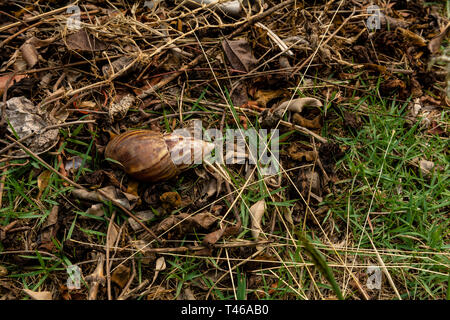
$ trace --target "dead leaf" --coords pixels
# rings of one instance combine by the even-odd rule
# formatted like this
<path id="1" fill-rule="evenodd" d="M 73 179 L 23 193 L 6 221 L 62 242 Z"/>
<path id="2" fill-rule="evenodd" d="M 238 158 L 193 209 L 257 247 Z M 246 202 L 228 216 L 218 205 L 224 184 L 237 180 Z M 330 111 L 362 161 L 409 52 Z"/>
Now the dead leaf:
<path id="1" fill-rule="evenodd" d="M 12 78 L 9 82 L 8 88 L 12 86 L 15 83 L 20 81 L 21 79 L 26 78 L 27 78 L 27 75 L 16 75 L 12 77 L 12 75 L 12 73 L 11 73 L 1 76 L 0 77 L 0 94 L 3 94 L 4 89 L 5 89 L 9 79 Z"/>
<path id="2" fill-rule="evenodd" d="M 39 291 L 41 292 L 34 291 L 27 289 L 23 289 L 25 293 L 29 295 L 33 300 L 53 300 L 52 293 L 48 291 Z"/>
<path id="3" fill-rule="evenodd" d="M 135 196 L 139 197 L 138 191 L 139 183 L 138 181 L 130 181 L 127 187 L 126 193 L 131 194 Z"/>
<path id="4" fill-rule="evenodd" d="M 288 154 L 293 160 L 298 161 L 302 161 L 311 162 L 316 160 L 318 156 L 317 152 L 313 151 L 307 151 L 301 150 L 303 151 L 297 151 L 297 147 L 295 144 L 291 144 L 291 145 L 288 149 Z"/>
<path id="5" fill-rule="evenodd" d="M 152 210 L 146 210 L 144 211 L 140 211 L 135 213 L 135 215 L 138 219 L 144 223 L 148 221 L 153 219 L 155 216 L 155 215 Z M 132 218 L 130 218 L 129 217 L 128 222 L 133 230 L 136 231 L 142 229 L 142 226 L 138 223 Z"/>
<path id="6" fill-rule="evenodd" d="M 109 247 L 113 247 L 116 241 L 119 234 L 118 228 L 113 224 L 112 224 L 110 229 L 108 233 L 107 234 L 107 244 Z M 112 223 L 111 221 L 110 223 Z"/>
<path id="7" fill-rule="evenodd" d="M 275 99 L 285 97 L 288 91 L 279 89 L 280 90 L 257 90 L 253 95 L 253 96 L 256 100 L 259 106 L 264 108 L 267 107 L 268 103 Z"/>
<path id="8" fill-rule="evenodd" d="M 192 221 L 193 221 L 198 225 L 205 229 L 207 229 L 211 227 L 217 220 L 218 219 L 210 214 L 211 213 L 206 212 L 202 212 L 204 213 L 200 213 L 192 217 Z"/>
<path id="9" fill-rule="evenodd" d="M 85 212 L 88 214 L 95 216 L 100 217 L 104 215 L 103 204 L 101 203 L 97 203 L 99 204 L 94 204 Z M 82 215 L 81 217 L 83 217 Z"/>
<path id="10" fill-rule="evenodd" d="M 122 264 L 116 267 L 111 276 L 111 281 L 117 284 L 120 288 L 124 288 L 128 281 L 130 276 L 130 268 Z"/>
<path id="11" fill-rule="evenodd" d="M 54 146 L 58 141 L 59 130 L 55 129 L 43 131 L 46 127 L 53 124 L 48 117 L 48 113 L 38 108 L 28 99 L 22 96 L 23 97 L 14 97 L 8 100 L 6 104 L 6 114 L 9 121 L 20 139 L 32 133 L 38 133 L 24 141 L 24 144 L 28 146 L 33 151 L 37 153 L 41 153 Z M 12 133 L 11 127 L 7 129 Z"/>
<path id="12" fill-rule="evenodd" d="M 120 76 L 124 76 L 128 75 L 133 72 L 135 72 L 138 67 L 135 63 L 134 65 L 130 67 L 129 68 L 130 64 L 137 58 L 128 56 L 123 56 L 111 62 L 111 64 L 107 64 L 102 67 L 102 71 L 105 77 L 109 78 L 115 75 L 120 72 L 122 72 Z M 129 67 L 127 70 L 122 71 L 128 67 Z"/>
<path id="13" fill-rule="evenodd" d="M 66 44 L 68 48 L 72 50 L 87 51 L 92 51 L 90 52 L 99 51 L 103 51 L 108 47 L 103 42 L 91 35 L 84 29 L 79 31 L 68 36 L 66 40 Z"/>
<path id="14" fill-rule="evenodd" d="M 242 39 L 236 40 L 226 40 L 226 39 L 222 42 L 222 46 L 227 57 L 230 63 L 234 69 L 242 71 L 249 72 L 253 67 L 257 61 L 252 54 L 250 46 L 247 40 Z"/>
<path id="15" fill-rule="evenodd" d="M 196 299 L 191 289 L 189 288 L 185 288 L 182 293 L 181 293 L 177 299 L 182 300 L 196 300 Z"/>
<path id="16" fill-rule="evenodd" d="M 8 272 L 7 268 L 1 265 L 0 266 L 0 277 L 5 277 L 8 273 Z"/>
<path id="17" fill-rule="evenodd" d="M 118 189 L 113 186 L 109 186 L 99 189 L 100 190 L 129 210 L 133 208 L 136 204 L 136 203 L 139 198 L 131 194 L 125 193 Z M 104 201 L 109 200 L 102 195 L 96 191 L 88 191 L 84 189 L 75 189 L 71 192 L 74 196 L 80 199 L 99 202 L 100 201 Z"/>
<path id="18" fill-rule="evenodd" d="M 311 120 L 306 118 L 297 113 L 295 113 L 292 118 L 292 121 L 296 124 L 303 127 L 311 129 L 318 129 L 322 128 L 322 122 L 321 124 L 322 119 L 321 115 L 316 116 L 315 118 Z"/>
<path id="19" fill-rule="evenodd" d="M 237 87 L 233 90 L 230 97 L 232 102 L 234 106 L 239 107 L 240 107 L 248 103 L 249 100 L 247 92 L 247 88 L 245 84 L 239 83 Z"/>
<path id="20" fill-rule="evenodd" d="M 205 236 L 202 242 L 205 246 L 213 246 L 224 234 L 226 230 L 226 228 L 222 228 L 210 233 Z"/>
<path id="21" fill-rule="evenodd" d="M 262 218 L 264 214 L 266 207 L 265 201 L 264 200 L 260 200 L 251 206 L 249 210 L 251 222 L 251 231 L 252 235 L 255 240 L 259 240 L 259 236 L 262 231 L 261 224 Z"/>
<path id="22" fill-rule="evenodd" d="M 55 247 L 53 240 L 56 236 L 57 232 L 59 228 L 58 219 L 59 206 L 54 206 L 51 211 L 45 222 L 42 226 L 41 230 L 41 243 L 39 246 L 40 249 L 52 252 Z"/>
<path id="23" fill-rule="evenodd" d="M 178 208 L 182 205 L 181 196 L 176 192 L 166 192 L 160 196 L 160 201 L 161 199 L 163 208 L 167 209 L 174 208 Z"/>
<path id="24" fill-rule="evenodd" d="M 109 117 L 110 117 L 112 121 L 117 120 L 123 119 L 126 115 L 128 111 L 134 104 L 136 99 L 133 95 L 129 94 L 122 97 L 120 97 L 118 101 L 111 104 L 109 108 Z"/>
<path id="25" fill-rule="evenodd" d="M 426 46 L 426 42 L 424 38 L 411 31 L 410 30 L 399 27 L 398 26 L 397 31 L 398 29 L 407 40 L 411 41 L 412 44 L 422 47 L 424 47 Z"/>
<path id="26" fill-rule="evenodd" d="M 450 29 L 450 23 L 448 23 L 444 28 L 440 34 L 436 36 L 432 39 L 430 41 L 428 44 L 428 48 L 431 53 L 433 54 L 437 53 L 440 49 L 441 44 L 443 40 L 447 35 Z"/>
<path id="27" fill-rule="evenodd" d="M 202 241 L 202 244 L 208 247 L 212 247 L 217 241 L 223 237 L 227 236 L 231 236 L 237 234 L 239 231 L 241 227 L 241 221 L 239 221 L 236 225 L 232 226 L 225 227 L 210 233 L 206 235 Z"/>
<path id="28" fill-rule="evenodd" d="M 421 172 L 424 177 L 430 177 L 432 173 L 436 166 L 434 162 L 422 159 L 421 159 L 418 164 Z"/>
<path id="29" fill-rule="evenodd" d="M 173 231 L 176 231 L 183 235 L 188 232 L 192 231 L 197 227 L 208 229 L 216 222 L 217 218 L 213 216 L 207 212 L 203 212 L 193 216 L 189 214 L 182 213 L 177 215 L 172 215 L 165 219 L 159 224 L 157 228 L 158 232 L 164 232 L 170 229 L 174 226 L 177 228 Z"/>
<path id="30" fill-rule="evenodd" d="M 142 240 L 137 240 L 132 242 L 132 246 L 141 254 L 143 255 L 143 257 L 140 261 L 144 264 L 149 264 L 154 261 L 156 257 L 155 253 L 150 250 L 150 248 L 149 244 Z"/>
<path id="31" fill-rule="evenodd" d="M 37 199 L 40 199 L 43 193 L 47 187 L 49 183 L 52 172 L 48 170 L 45 170 L 38 176 L 37 181 L 39 193 L 38 194 Z"/>
<path id="32" fill-rule="evenodd" d="M 27 63 L 29 68 L 33 68 L 37 63 L 39 60 L 39 55 L 35 47 L 32 43 L 25 42 L 21 47 L 20 49 L 22 54 L 22 56 Z"/>
<path id="33" fill-rule="evenodd" d="M 150 286 L 154 283 L 156 279 L 159 274 L 159 272 L 165 270 L 166 268 L 165 258 L 163 257 L 161 257 L 157 259 L 155 269 L 155 273 L 152 281 L 150 285 Z"/>

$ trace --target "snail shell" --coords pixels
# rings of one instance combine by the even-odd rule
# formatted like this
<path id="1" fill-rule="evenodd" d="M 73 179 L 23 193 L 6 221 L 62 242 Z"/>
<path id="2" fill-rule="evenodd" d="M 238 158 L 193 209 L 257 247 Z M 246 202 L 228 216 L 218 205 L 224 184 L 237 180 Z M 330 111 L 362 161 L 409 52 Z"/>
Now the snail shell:
<path id="1" fill-rule="evenodd" d="M 156 182 L 169 179 L 174 177 L 194 163 L 194 150 L 201 150 L 202 160 L 214 149 L 214 144 L 200 140 L 175 134 L 168 134 L 164 135 L 158 132 L 149 130 L 134 130 L 115 136 L 107 145 L 105 151 L 105 157 L 118 161 L 122 166 L 125 172 L 135 179 L 150 182 Z"/>

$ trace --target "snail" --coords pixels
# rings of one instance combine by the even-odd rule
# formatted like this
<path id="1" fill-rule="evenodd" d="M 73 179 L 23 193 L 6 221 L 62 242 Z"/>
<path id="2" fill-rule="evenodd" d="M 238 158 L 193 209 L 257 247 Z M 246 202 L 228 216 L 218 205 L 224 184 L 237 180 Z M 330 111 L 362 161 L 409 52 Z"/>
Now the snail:
<path id="1" fill-rule="evenodd" d="M 107 145 L 105 151 L 105 157 L 119 162 L 126 173 L 137 180 L 148 182 L 156 182 L 171 179 L 190 167 L 194 162 L 198 163 L 206 158 L 214 148 L 215 144 L 201 140 L 172 133 L 166 134 L 162 134 L 158 132 L 149 130 L 135 130 L 123 133 L 114 137 Z M 201 154 L 201 158 L 197 157 Z"/>

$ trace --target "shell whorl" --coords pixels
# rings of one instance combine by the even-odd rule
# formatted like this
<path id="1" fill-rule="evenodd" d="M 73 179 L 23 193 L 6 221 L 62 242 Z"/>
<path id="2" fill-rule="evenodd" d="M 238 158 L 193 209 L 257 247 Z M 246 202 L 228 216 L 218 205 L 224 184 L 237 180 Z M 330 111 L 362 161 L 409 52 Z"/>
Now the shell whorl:
<path id="1" fill-rule="evenodd" d="M 188 168 L 199 160 L 201 160 L 214 149 L 214 144 L 206 142 L 202 140 L 171 133 L 164 135 L 158 132 L 149 130 L 136 130 L 129 131 L 114 137 L 108 144 L 105 151 L 105 157 L 118 161 L 122 165 L 125 172 L 137 180 L 152 182 L 167 180 L 177 175 L 182 171 Z"/>
<path id="2" fill-rule="evenodd" d="M 180 172 L 171 159 L 169 151 L 161 133 L 149 130 L 136 130 L 126 132 L 115 137 L 108 143 L 105 152 L 105 156 L 121 163 L 126 173 L 138 180 L 153 182 L 170 179 L 175 176 Z"/>

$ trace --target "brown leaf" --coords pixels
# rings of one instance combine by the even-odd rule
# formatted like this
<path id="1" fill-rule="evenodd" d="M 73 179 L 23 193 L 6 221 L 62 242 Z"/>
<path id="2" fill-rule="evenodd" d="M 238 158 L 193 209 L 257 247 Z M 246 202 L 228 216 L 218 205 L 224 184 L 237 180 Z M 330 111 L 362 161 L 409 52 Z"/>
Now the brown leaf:
<path id="1" fill-rule="evenodd" d="M 153 219 L 155 216 L 155 215 L 152 210 L 143 210 L 145 211 L 140 211 L 135 213 L 135 216 L 141 221 L 145 223 L 146 222 Z M 132 218 L 131 217 L 127 220 L 134 231 L 138 231 L 139 230 L 143 227 Z"/>
<path id="2" fill-rule="evenodd" d="M 293 160 L 300 161 L 304 161 L 308 162 L 315 161 L 317 158 L 317 152 L 313 151 L 297 151 L 297 148 L 293 147 L 296 145 L 292 144 L 288 149 L 288 154 Z"/>
<path id="3" fill-rule="evenodd" d="M 305 97 L 303 98 L 299 98 L 291 100 L 285 101 L 275 108 L 275 111 L 278 112 L 282 111 L 283 113 L 286 108 L 289 111 L 294 112 L 301 113 L 305 107 L 315 107 L 319 108 L 323 106 L 322 102 L 320 100 L 313 98 L 309 97 Z"/>
<path id="4" fill-rule="evenodd" d="M 124 207 L 128 209 L 132 209 L 136 203 L 139 198 L 131 194 L 126 193 L 119 190 L 112 186 L 108 186 L 103 188 L 99 189 L 117 202 L 124 206 Z M 89 191 L 82 189 L 73 189 L 72 194 L 77 198 L 92 201 L 96 201 L 96 202 L 108 200 L 102 195 L 96 191 Z"/>
<path id="5" fill-rule="evenodd" d="M 8 81 L 12 75 L 12 73 L 10 73 L 3 76 L 0 76 L 0 94 L 2 94 L 7 85 Z M 27 77 L 27 75 L 16 75 L 12 77 L 12 78 L 9 82 L 8 88 L 15 84 L 14 83 L 18 82 L 22 79 Z"/>
<path id="6" fill-rule="evenodd" d="M 321 115 L 316 116 L 315 118 L 311 120 L 304 117 L 297 113 L 296 112 L 293 116 L 292 121 L 296 124 L 303 127 L 313 129 L 319 129 L 322 127 L 321 120 Z"/>
<path id="7" fill-rule="evenodd" d="M 170 229 L 175 226 L 177 231 L 182 234 L 193 231 L 197 227 L 207 229 L 211 227 L 215 223 L 216 219 L 215 217 L 206 212 L 200 213 L 194 216 L 189 216 L 191 215 L 183 213 L 176 215 L 172 215 L 165 219 L 159 224 L 157 228 L 158 232 L 164 232 Z"/>
<path id="8" fill-rule="evenodd" d="M 162 271 L 166 269 L 165 257 L 161 257 L 157 259 L 155 269 L 155 273 L 152 281 L 150 285 L 151 286 L 153 284 L 157 277 L 160 271 Z"/>
<path id="9" fill-rule="evenodd" d="M 143 240 L 137 240 L 132 242 L 132 246 L 136 249 L 137 249 L 139 253 L 143 255 L 141 262 L 148 265 L 156 259 L 156 257 L 155 253 L 150 250 L 151 246 Z"/>
<path id="10" fill-rule="evenodd" d="M 250 46 L 247 40 L 241 39 L 237 40 L 226 40 L 222 41 L 222 46 L 227 57 L 230 63 L 234 69 L 242 71 L 249 72 L 253 67 L 257 61 L 252 54 Z"/>
<path id="11" fill-rule="evenodd" d="M 45 170 L 38 176 L 37 181 L 39 193 L 38 194 L 37 199 L 40 199 L 42 195 L 42 194 L 47 187 L 49 183 L 52 172 L 48 170 Z"/>
<path id="12" fill-rule="evenodd" d="M 39 291 L 41 292 L 33 291 L 28 289 L 24 289 L 24 292 L 30 296 L 33 300 L 53 300 L 52 293 L 48 291 Z"/>
<path id="13" fill-rule="evenodd" d="M 310 191 L 314 194 L 318 196 L 321 196 L 322 192 L 321 187 L 321 183 L 319 174 L 315 171 L 314 171 L 309 168 L 303 168 L 302 170 L 301 168 L 298 178 L 299 189 L 304 197 L 307 198 L 310 193 Z"/>
<path id="14" fill-rule="evenodd" d="M 260 107 L 267 107 L 268 103 L 273 100 L 277 98 L 281 98 L 285 96 L 287 92 L 284 90 L 278 89 L 280 90 L 258 90 L 254 93 L 254 97 Z"/>
<path id="15" fill-rule="evenodd" d="M 422 47 L 424 47 L 426 46 L 426 42 L 424 38 L 407 29 L 405 29 L 400 27 L 398 28 L 397 28 L 407 40 L 411 41 L 412 44 Z"/>
<path id="16" fill-rule="evenodd" d="M 249 100 L 247 92 L 247 88 L 244 84 L 240 83 L 232 92 L 231 97 L 230 97 L 232 102 L 234 106 L 239 107 L 240 107 L 248 103 Z"/>
<path id="17" fill-rule="evenodd" d="M 1 265 L 0 266 L 0 277 L 5 277 L 8 273 L 8 272 L 7 268 Z"/>
<path id="18" fill-rule="evenodd" d="M 113 224 L 111 227 L 110 232 L 108 232 L 107 237 L 107 245 L 110 247 L 114 246 L 115 243 L 119 234 L 117 227 Z M 112 223 L 111 221 L 110 223 Z"/>
<path id="19" fill-rule="evenodd" d="M 103 42 L 96 38 L 92 35 L 88 34 L 86 30 L 83 29 L 79 31 L 68 36 L 66 40 L 66 43 L 69 49 L 73 50 L 88 51 L 101 51 L 106 49 L 108 47 Z"/>
<path id="20" fill-rule="evenodd" d="M 191 218 L 197 224 L 205 229 L 206 229 L 210 228 L 216 221 L 218 219 L 207 212 L 203 212 L 205 213 L 200 213 Z"/>
<path id="21" fill-rule="evenodd" d="M 41 239 L 41 243 L 39 247 L 41 249 L 47 250 L 48 251 L 52 251 L 55 247 L 53 242 L 52 239 L 56 237 L 56 234 L 59 228 L 58 222 L 58 218 L 59 206 L 54 206 L 51 211 L 45 222 L 42 226 Z"/>
<path id="22" fill-rule="evenodd" d="M 22 53 L 22 55 L 24 59 L 27 63 L 29 68 L 31 68 L 35 66 L 39 60 L 39 55 L 35 47 L 32 43 L 27 43 L 27 42 L 22 45 L 20 49 Z"/>
<path id="23" fill-rule="evenodd" d="M 225 232 L 226 228 L 222 228 L 210 233 L 205 236 L 202 242 L 205 246 L 212 246 L 222 237 Z"/>
<path id="24" fill-rule="evenodd" d="M 234 226 L 229 226 L 215 231 L 210 233 L 205 236 L 202 242 L 203 245 L 210 247 L 214 246 L 214 245 L 217 241 L 223 237 L 233 235 L 239 232 L 241 225 L 241 221 L 240 221 Z"/>
<path id="25" fill-rule="evenodd" d="M 440 49 L 441 44 L 443 40 L 447 35 L 450 29 L 450 23 L 448 23 L 444 28 L 440 34 L 431 39 L 428 45 L 428 47 L 429 51 L 433 54 L 437 53 Z"/>
<path id="26" fill-rule="evenodd" d="M 257 240 L 259 239 L 260 232 L 262 232 L 261 223 L 262 218 L 264 214 L 266 207 L 265 202 L 264 200 L 260 200 L 254 204 L 250 207 L 249 211 L 251 222 L 251 232 L 254 239 Z"/>
<path id="27" fill-rule="evenodd" d="M 166 209 L 173 208 L 177 208 L 181 206 L 182 205 L 181 196 L 176 192 L 166 192 L 160 196 L 160 200 L 161 200 L 163 204 L 161 205 Z"/>
<path id="28" fill-rule="evenodd" d="M 127 283 L 130 276 L 130 268 L 126 267 L 126 266 L 122 264 L 118 266 L 117 267 L 112 274 L 111 279 L 114 283 L 115 283 L 121 288 L 125 287 Z"/>
<path id="29" fill-rule="evenodd" d="M 134 57 L 127 56 L 123 56 L 113 61 L 109 64 L 107 64 L 102 67 L 102 71 L 105 77 L 109 78 L 110 77 L 117 73 L 122 72 L 121 76 L 124 76 L 129 74 L 135 71 L 137 68 L 136 64 L 132 66 L 124 72 L 121 70 L 123 70 L 129 66 L 135 59 Z"/>

